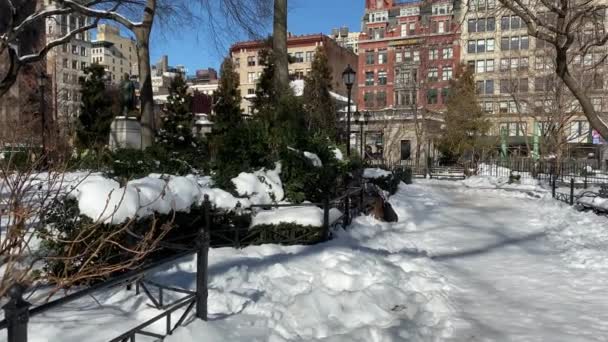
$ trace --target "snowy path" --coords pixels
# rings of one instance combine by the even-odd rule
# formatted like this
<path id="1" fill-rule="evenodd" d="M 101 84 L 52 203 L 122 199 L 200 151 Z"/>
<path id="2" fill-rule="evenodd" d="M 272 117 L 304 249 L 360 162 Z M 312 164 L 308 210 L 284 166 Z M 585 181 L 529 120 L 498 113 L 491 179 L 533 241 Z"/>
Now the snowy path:
<path id="1" fill-rule="evenodd" d="M 455 312 L 453 341 L 608 341 L 608 241 L 606 218 L 576 212 L 549 199 L 543 200 L 533 199 L 523 194 L 446 187 L 447 182 L 441 186 L 434 184 L 410 186 L 393 198 L 392 202 L 399 212 L 402 223 L 395 225 L 395 229 L 401 228 L 419 251 L 427 254 L 437 263 L 436 268 L 454 287 L 450 295 Z"/>

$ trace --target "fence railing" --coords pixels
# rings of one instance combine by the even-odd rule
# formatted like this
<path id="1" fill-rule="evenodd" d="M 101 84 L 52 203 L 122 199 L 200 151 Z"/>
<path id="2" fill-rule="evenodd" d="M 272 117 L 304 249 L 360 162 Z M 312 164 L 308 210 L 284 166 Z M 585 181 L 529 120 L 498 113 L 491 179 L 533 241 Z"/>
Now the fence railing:
<path id="1" fill-rule="evenodd" d="M 129 291 L 134 283 L 136 295 L 144 293 L 152 303 L 153 307 L 163 312 L 155 317 L 112 339 L 111 342 L 134 341 L 138 335 L 151 337 L 161 341 L 179 327 L 193 310 L 197 318 L 207 321 L 208 309 L 208 256 L 210 245 L 214 247 L 229 246 L 239 248 L 250 244 L 273 243 L 294 244 L 302 241 L 317 242 L 325 241 L 331 237 L 331 228 L 341 224 L 344 228 L 350 224 L 353 217 L 366 210 L 363 206 L 366 186 L 348 188 L 343 195 L 333 200 L 327 199 L 322 203 L 310 203 L 294 205 L 277 204 L 257 206 L 267 208 L 317 206 L 323 208 L 323 226 L 306 229 L 299 235 L 292 233 L 283 234 L 274 230 L 264 229 L 257 231 L 249 227 L 216 228 L 213 222 L 214 218 L 209 198 L 206 194 L 203 204 L 204 222 L 195 235 L 183 240 L 190 240 L 195 236 L 195 245 L 172 241 L 160 243 L 161 248 L 175 252 L 169 257 L 142 265 L 138 270 L 131 271 L 85 289 L 35 307 L 23 298 L 28 289 L 16 283 L 8 292 L 9 301 L 3 307 L 5 319 L 0 322 L 0 330 L 7 329 L 7 342 L 28 342 L 28 325 L 30 318 L 97 292 L 118 286 L 126 286 Z M 196 275 L 196 289 L 193 291 L 170 286 L 145 279 L 146 275 L 156 269 L 180 259 L 197 254 Z M 153 324 L 164 319 L 166 323 L 165 335 L 146 330 Z M 165 303 L 165 295 L 167 291 L 182 294 L 181 298 L 171 303 Z M 332 220 L 329 213 L 332 208 L 341 209 L 342 215 Z M 158 297 L 153 296 L 150 286 L 157 288 Z M 181 309 L 183 311 L 175 323 L 173 319 Z M 248 234 L 257 234 L 257 239 L 250 239 Z"/>

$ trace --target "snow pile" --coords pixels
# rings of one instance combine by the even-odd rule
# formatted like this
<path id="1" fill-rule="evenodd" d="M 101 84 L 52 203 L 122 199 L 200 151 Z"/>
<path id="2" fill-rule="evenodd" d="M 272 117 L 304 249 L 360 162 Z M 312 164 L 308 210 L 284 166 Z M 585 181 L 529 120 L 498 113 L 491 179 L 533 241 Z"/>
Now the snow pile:
<path id="1" fill-rule="evenodd" d="M 323 209 L 315 206 L 301 206 L 297 207 L 284 207 L 274 210 L 270 210 L 259 212 L 253 217 L 251 226 L 266 225 L 277 225 L 283 223 L 292 223 L 304 226 L 310 226 L 319 227 L 323 226 L 324 214 Z M 342 216 L 342 214 L 338 209 L 332 208 L 329 214 L 329 223 L 332 223 Z"/>
<path id="2" fill-rule="evenodd" d="M 507 177 L 511 174 L 511 170 L 507 168 L 495 165 L 496 164 L 488 164 L 482 163 L 478 166 L 478 170 L 477 170 L 479 175 L 488 176 L 495 176 L 499 175 L 502 177 Z"/>
<path id="3" fill-rule="evenodd" d="M 450 287 L 433 268 L 432 261 L 389 251 L 384 244 L 385 239 L 375 237 L 391 231 L 397 235 L 403 233 L 371 218 L 363 217 L 355 221 L 352 233 L 340 232 L 338 238 L 322 245 L 284 247 L 273 245 L 250 247 L 240 251 L 229 249 L 216 249 L 211 251 L 209 303 L 210 322 L 194 321 L 167 338 L 168 342 L 198 341 L 202 335 L 209 342 L 232 341 L 353 341 L 357 342 L 380 341 L 440 341 L 450 336 L 452 329 L 449 319 L 452 310 L 446 297 Z M 194 272 L 195 260 L 188 260 L 169 269 L 158 276 L 165 280 L 183 276 L 184 272 Z"/>
<path id="4" fill-rule="evenodd" d="M 232 179 L 232 181 L 236 188 L 237 193 L 241 196 L 249 197 L 252 204 L 269 204 L 281 201 L 284 197 L 284 192 L 281 179 L 280 180 L 281 167 L 281 163 L 276 163 L 274 170 L 261 169 L 252 173 L 240 173 L 237 177 Z"/>
<path id="5" fill-rule="evenodd" d="M 336 160 L 341 161 L 345 160 L 344 159 L 342 151 L 337 147 L 336 146 L 333 150 L 333 152 L 335 156 Z"/>
<path id="6" fill-rule="evenodd" d="M 69 196 L 77 199 L 80 213 L 94 220 L 109 224 L 119 224 L 131 219 L 147 217 L 155 213 L 167 214 L 173 211 L 188 212 L 193 205 L 201 205 L 205 194 L 209 195 L 212 205 L 225 210 L 231 210 L 240 202 L 243 207 L 251 206 L 247 199 L 238 199 L 223 190 L 202 187 L 193 176 L 183 177 L 170 176 L 168 181 L 153 175 L 145 178 L 129 181 L 125 187 L 120 187 L 119 182 L 99 176 L 89 177 L 79 181 Z M 209 184 L 205 179 L 202 183 Z"/>
<path id="7" fill-rule="evenodd" d="M 370 179 L 377 179 L 392 176 L 392 172 L 388 171 L 378 168 L 366 168 L 363 174 L 363 178 Z"/>
<path id="8" fill-rule="evenodd" d="M 600 208 L 608 210 L 608 198 L 594 197 L 583 196 L 577 201 L 580 203 L 584 205 L 588 205 L 593 207 Z"/>
<path id="9" fill-rule="evenodd" d="M 318 156 L 317 154 L 305 151 L 304 154 L 305 157 L 309 159 L 312 163 L 314 167 L 319 167 L 319 168 L 323 167 L 323 164 L 321 160 Z"/>

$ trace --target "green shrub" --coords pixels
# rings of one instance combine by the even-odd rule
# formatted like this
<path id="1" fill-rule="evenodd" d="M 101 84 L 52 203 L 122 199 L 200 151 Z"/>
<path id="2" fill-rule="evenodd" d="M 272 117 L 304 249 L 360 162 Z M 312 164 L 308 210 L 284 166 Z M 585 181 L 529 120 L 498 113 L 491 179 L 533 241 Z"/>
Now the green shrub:
<path id="1" fill-rule="evenodd" d="M 401 181 L 401 179 L 394 174 L 389 175 L 391 176 L 382 177 L 374 179 L 369 179 L 368 182 L 376 185 L 383 190 L 387 191 L 388 192 L 392 195 L 396 193 L 398 189 L 398 187 Z"/>
<path id="2" fill-rule="evenodd" d="M 134 256 L 114 244 L 105 244 L 103 248 L 93 255 L 86 247 L 112 235 L 112 239 L 119 242 L 128 248 L 138 245 L 137 239 L 125 231 L 121 231 L 124 225 L 116 225 L 96 223 L 91 219 L 79 213 L 77 200 L 70 198 L 56 199 L 49 207 L 42 221 L 44 228 L 37 232 L 37 237 L 41 239 L 40 252 L 44 262 L 42 271 L 49 275 L 60 278 L 66 278 L 77 273 L 80 266 L 87 260 L 94 264 L 100 265 L 115 265 L 128 260 Z M 194 246 L 194 238 L 204 221 L 203 207 L 193 206 L 189 212 L 179 212 L 163 215 L 159 214 L 139 219 L 129 223 L 129 229 L 136 234 L 143 235 L 149 232 L 152 226 L 156 224 L 157 234 L 163 229 L 171 229 L 164 239 L 187 245 Z M 149 254 L 145 261 L 152 261 L 167 255 L 172 251 L 159 248 Z M 105 274 L 98 277 L 87 278 L 84 282 L 88 283 L 102 280 L 116 274 Z"/>

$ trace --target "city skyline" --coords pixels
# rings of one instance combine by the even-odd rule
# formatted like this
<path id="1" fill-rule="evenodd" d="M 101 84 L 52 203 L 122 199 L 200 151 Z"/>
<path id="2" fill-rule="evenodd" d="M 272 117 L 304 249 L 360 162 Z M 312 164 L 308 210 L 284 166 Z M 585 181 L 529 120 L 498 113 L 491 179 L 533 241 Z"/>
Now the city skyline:
<path id="1" fill-rule="evenodd" d="M 164 55 L 168 55 L 171 65 L 184 65 L 188 71 L 188 75 L 193 75 L 197 69 L 214 68 L 219 71 L 222 59 L 228 56 L 230 45 L 239 41 L 246 41 L 251 39 L 243 34 L 238 37 L 229 37 L 224 44 L 218 46 L 210 40 L 207 33 L 197 30 L 186 30 L 166 37 L 155 33 L 151 47 L 151 61 L 157 61 Z M 296 35 L 309 34 L 330 34 L 332 29 L 344 26 L 348 27 L 351 31 L 360 31 L 365 4 L 364 0 L 334 0 L 330 2 L 319 0 L 296 0 L 290 6 L 288 24 L 288 31 Z M 263 37 L 272 33 L 269 25 L 261 35 Z M 322 7 L 323 11 L 318 10 Z"/>

